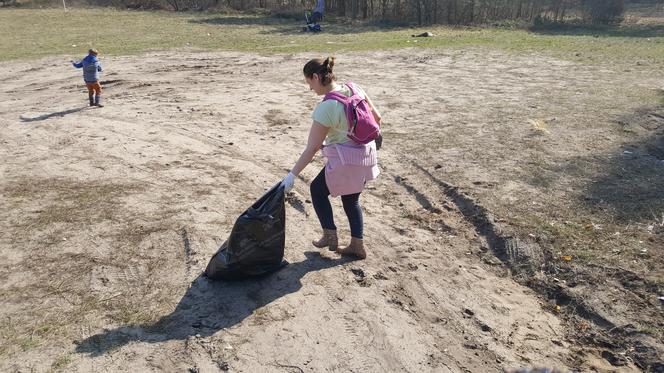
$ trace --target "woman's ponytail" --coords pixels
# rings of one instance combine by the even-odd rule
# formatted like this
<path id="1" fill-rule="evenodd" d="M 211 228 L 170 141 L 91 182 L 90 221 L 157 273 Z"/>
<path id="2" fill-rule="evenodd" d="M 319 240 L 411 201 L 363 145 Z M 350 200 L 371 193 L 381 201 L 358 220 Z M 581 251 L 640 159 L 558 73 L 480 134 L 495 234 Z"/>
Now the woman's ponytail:
<path id="1" fill-rule="evenodd" d="M 324 60 L 318 58 L 310 60 L 304 67 L 303 72 L 306 77 L 312 78 L 314 74 L 318 74 L 320 77 L 322 85 L 327 85 L 336 79 L 334 78 L 333 70 L 335 59 L 334 57 L 328 57 Z"/>

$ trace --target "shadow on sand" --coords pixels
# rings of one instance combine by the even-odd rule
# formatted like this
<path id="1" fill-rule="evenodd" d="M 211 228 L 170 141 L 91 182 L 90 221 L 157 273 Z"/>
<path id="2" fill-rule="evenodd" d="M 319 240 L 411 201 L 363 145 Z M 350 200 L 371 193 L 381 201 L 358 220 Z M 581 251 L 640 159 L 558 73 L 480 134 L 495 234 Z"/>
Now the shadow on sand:
<path id="1" fill-rule="evenodd" d="M 612 155 L 607 163 L 606 171 L 603 176 L 592 181 L 588 188 L 588 192 L 583 202 L 587 205 L 611 212 L 617 221 L 625 223 L 651 221 L 656 220 L 661 222 L 664 218 L 664 104 L 656 107 L 644 108 L 623 118 L 620 122 L 623 126 L 624 131 L 633 135 L 635 140 L 624 145 L 617 154 Z M 664 90 L 661 95 L 664 99 Z"/>
<path id="2" fill-rule="evenodd" d="M 28 117 L 20 116 L 21 121 L 26 122 L 30 122 L 41 121 L 49 119 L 55 117 L 63 117 L 66 115 L 78 112 L 88 108 L 88 105 L 83 107 L 75 108 L 57 112 L 46 114 L 34 117 Z"/>
<path id="3" fill-rule="evenodd" d="M 584 203 L 597 208 L 608 209 L 617 221 L 626 224 L 632 222 L 657 221 L 661 223 L 664 219 L 664 132 L 645 140 L 628 145 L 625 151 L 612 157 L 609 161 L 610 166 L 607 173 L 602 177 L 593 181 L 589 188 Z"/>
<path id="4" fill-rule="evenodd" d="M 307 259 L 287 266 L 277 272 L 263 277 L 232 282 L 211 281 L 201 275 L 194 280 L 171 314 L 164 316 L 154 324 L 133 326 L 125 326 L 99 333 L 77 343 L 76 352 L 98 356 L 133 341 L 153 343 L 169 340 L 183 340 L 192 335 L 209 336 L 222 329 L 228 328 L 241 322 L 256 310 L 286 295 L 297 292 L 302 286 L 301 279 L 308 273 L 344 264 L 352 261 L 345 258 L 332 259 L 323 257 L 317 252 L 304 252 Z"/>

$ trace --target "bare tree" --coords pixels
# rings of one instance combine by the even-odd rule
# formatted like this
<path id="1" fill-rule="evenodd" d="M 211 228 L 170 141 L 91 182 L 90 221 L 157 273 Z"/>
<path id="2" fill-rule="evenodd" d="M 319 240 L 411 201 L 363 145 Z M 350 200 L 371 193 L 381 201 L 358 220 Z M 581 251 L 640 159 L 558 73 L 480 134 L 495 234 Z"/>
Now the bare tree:
<path id="1" fill-rule="evenodd" d="M 512 20 L 546 22 L 564 22 L 572 15 L 581 15 L 583 20 L 593 23 L 611 23 L 621 19 L 625 2 L 637 0 L 326 0 L 325 11 L 339 16 L 366 19 L 375 18 L 411 22 L 421 25 L 445 23 L 446 24 L 480 24 L 506 20 Z M 191 10 L 203 10 L 220 5 L 233 9 L 244 10 L 258 7 L 269 9 L 289 9 L 297 11 L 314 7 L 314 0 L 130 0 L 113 0 L 123 2 L 127 5 L 143 2 L 161 3 L 176 11 Z M 664 0 L 638 0 L 653 3 L 664 3 Z M 15 0 L 0 0 L 6 3 Z"/>

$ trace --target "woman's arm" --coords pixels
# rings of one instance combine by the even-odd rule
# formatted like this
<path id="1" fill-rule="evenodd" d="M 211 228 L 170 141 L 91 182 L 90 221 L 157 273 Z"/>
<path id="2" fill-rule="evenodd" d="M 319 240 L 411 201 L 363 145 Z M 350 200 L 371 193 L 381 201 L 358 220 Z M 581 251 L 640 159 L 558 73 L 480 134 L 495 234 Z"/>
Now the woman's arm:
<path id="1" fill-rule="evenodd" d="M 321 147 L 330 128 L 314 121 L 310 129 L 307 145 L 305 149 L 300 156 L 298 160 L 291 170 L 291 173 L 296 176 L 309 164 L 317 152 Z"/>
<path id="2" fill-rule="evenodd" d="M 380 114 L 367 94 L 365 97 L 370 106 L 375 120 L 380 127 L 381 124 L 381 120 L 382 118 Z"/>

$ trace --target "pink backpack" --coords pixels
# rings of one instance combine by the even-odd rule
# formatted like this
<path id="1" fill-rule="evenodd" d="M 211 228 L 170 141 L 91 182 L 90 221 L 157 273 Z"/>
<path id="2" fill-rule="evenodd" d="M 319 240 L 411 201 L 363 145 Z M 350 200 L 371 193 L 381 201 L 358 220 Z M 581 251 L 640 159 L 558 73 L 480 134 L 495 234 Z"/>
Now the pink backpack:
<path id="1" fill-rule="evenodd" d="M 370 106 L 366 99 L 357 94 L 353 87 L 352 82 L 345 83 L 351 91 L 351 96 L 348 97 L 338 92 L 333 91 L 326 94 L 323 101 L 330 99 L 336 100 L 344 105 L 349 127 L 347 136 L 354 141 L 361 144 L 366 144 L 374 140 L 379 137 L 380 133 L 379 125 L 375 120 Z"/>

